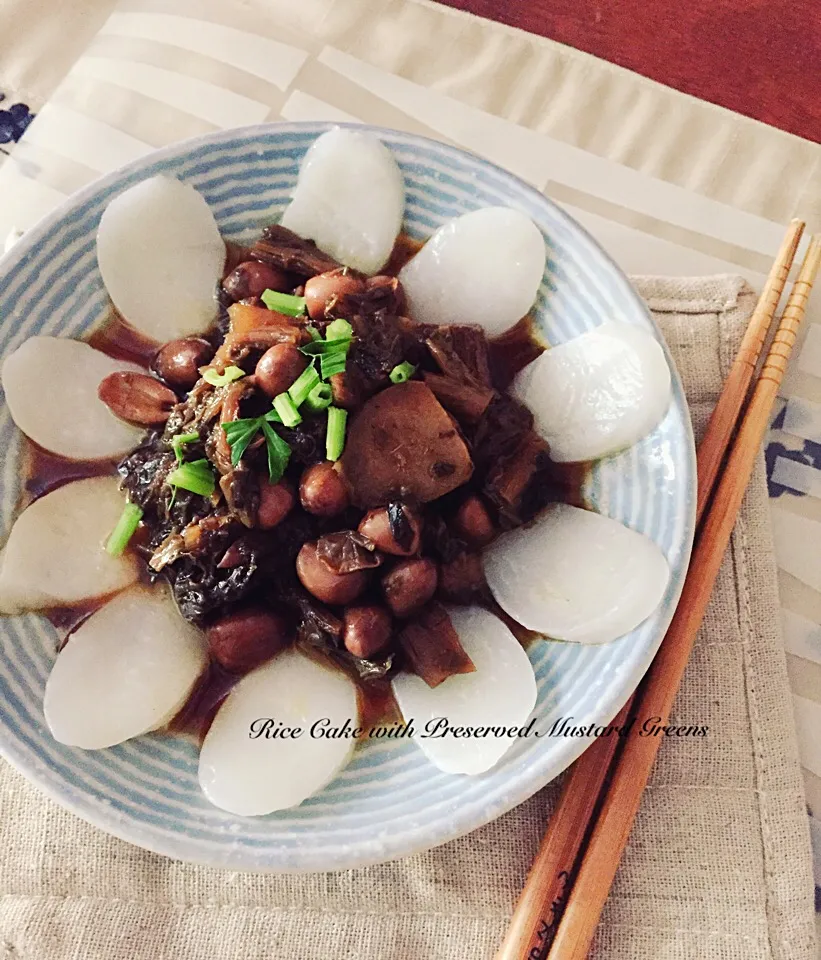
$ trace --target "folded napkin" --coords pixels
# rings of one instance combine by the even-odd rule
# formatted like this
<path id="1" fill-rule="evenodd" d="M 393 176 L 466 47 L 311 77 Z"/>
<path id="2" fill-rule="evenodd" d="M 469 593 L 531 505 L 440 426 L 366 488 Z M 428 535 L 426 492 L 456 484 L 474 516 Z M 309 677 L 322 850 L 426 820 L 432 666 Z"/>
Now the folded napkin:
<path id="1" fill-rule="evenodd" d="M 0 958 L 35 960 L 295 960 L 331 956 L 345 960 L 451 960 L 494 956 L 561 785 L 558 780 L 495 823 L 430 852 L 384 865 L 338 873 L 263 875 L 216 870 L 168 860 L 110 837 L 52 804 L 5 763 L 0 769 Z M 814 926 L 808 831 L 778 619 L 778 602 L 763 467 L 759 462 L 670 723 L 708 727 L 707 736 L 665 739 L 597 936 L 592 956 L 608 960 L 810 960 L 814 955 Z M 742 280 L 730 276 L 690 280 L 638 279 L 638 286 L 660 323 L 684 381 L 697 434 L 705 427 L 755 299 Z"/>

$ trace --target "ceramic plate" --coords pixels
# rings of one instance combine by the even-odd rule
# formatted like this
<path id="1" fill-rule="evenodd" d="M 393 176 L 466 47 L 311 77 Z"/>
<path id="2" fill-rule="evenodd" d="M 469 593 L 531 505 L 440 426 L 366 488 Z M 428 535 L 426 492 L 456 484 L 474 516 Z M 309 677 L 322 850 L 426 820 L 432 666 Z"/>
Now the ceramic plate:
<path id="1" fill-rule="evenodd" d="M 474 778 L 440 773 L 410 741 L 369 741 L 357 749 L 350 764 L 328 787 L 295 809 L 260 818 L 239 818 L 208 805 L 197 783 L 197 748 L 185 739 L 151 734 L 107 750 L 88 752 L 55 743 L 45 727 L 42 708 L 44 686 L 55 656 L 57 633 L 41 616 L 0 619 L 0 751 L 15 767 L 59 803 L 111 834 L 172 857 L 251 870 L 330 870 L 383 861 L 421 851 L 471 831 L 517 805 L 560 773 L 587 745 L 578 739 L 545 736 L 520 739 L 492 771 Z M 92 184 L 29 232 L 0 263 L 0 351 L 4 357 L 33 333 L 80 338 L 105 317 L 109 306 L 95 257 L 95 231 L 107 201 L 143 178 L 164 172 L 193 185 L 206 197 L 225 237 L 245 241 L 280 215 L 294 188 L 301 157 L 327 124 L 277 124 L 221 132 L 158 151 Z M 674 374 L 672 403 L 665 419 L 651 435 L 621 455 L 596 463 L 585 492 L 596 509 L 651 537 L 664 552 L 673 571 L 667 592 L 656 613 L 630 634 L 602 647 L 585 647 L 559 642 L 537 642 L 528 649 L 539 682 L 535 728 L 546 733 L 557 718 L 571 716 L 580 723 L 606 723 L 620 709 L 651 661 L 674 610 L 688 563 L 693 531 L 695 464 L 692 434 L 681 383 Z M 611 319 L 637 325 L 658 334 L 650 315 L 629 282 L 593 239 L 555 204 L 512 175 L 472 155 L 429 140 L 394 131 L 374 129 L 393 152 L 405 175 L 407 200 L 405 228 L 413 237 L 426 238 L 446 219 L 486 205 L 505 205 L 525 211 L 544 233 L 549 255 L 535 310 L 536 321 L 549 342 L 557 345 Z M 9 531 L 20 492 L 19 435 L 4 404 L 0 418 L 0 444 L 5 451 L 0 496 L 3 530 Z"/>

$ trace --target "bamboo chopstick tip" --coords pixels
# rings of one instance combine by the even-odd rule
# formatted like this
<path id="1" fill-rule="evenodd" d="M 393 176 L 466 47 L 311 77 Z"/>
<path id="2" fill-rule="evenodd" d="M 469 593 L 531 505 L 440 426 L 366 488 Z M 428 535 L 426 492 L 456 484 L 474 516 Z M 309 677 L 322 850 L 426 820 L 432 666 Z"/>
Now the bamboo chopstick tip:
<path id="1" fill-rule="evenodd" d="M 811 288 L 816 278 L 821 266 L 821 236 L 815 235 L 810 237 L 793 290 L 797 284 L 804 284 Z"/>

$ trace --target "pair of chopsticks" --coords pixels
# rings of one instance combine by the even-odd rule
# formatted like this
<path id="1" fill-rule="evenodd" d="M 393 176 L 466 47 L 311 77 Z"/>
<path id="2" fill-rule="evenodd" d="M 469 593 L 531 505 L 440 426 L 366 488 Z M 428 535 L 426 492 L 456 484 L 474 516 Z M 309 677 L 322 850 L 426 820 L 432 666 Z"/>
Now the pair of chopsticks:
<path id="1" fill-rule="evenodd" d="M 643 682 L 613 722 L 619 726 L 633 716 L 668 718 L 708 603 L 759 450 L 821 260 L 821 238 L 812 238 L 751 395 L 749 390 L 805 226 L 796 219 L 790 223 L 698 451 L 697 534 L 693 554 L 679 603 L 662 645 Z M 623 741 L 611 737 L 597 739 L 571 768 L 496 960 L 584 960 L 587 956 L 662 738 L 629 736 Z"/>

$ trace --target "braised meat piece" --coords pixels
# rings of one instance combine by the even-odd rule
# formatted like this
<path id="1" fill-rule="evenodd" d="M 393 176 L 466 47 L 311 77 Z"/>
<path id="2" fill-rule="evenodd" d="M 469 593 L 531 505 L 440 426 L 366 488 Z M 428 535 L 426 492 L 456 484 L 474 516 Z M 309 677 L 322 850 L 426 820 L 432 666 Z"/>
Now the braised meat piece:
<path id="1" fill-rule="evenodd" d="M 281 225 L 273 225 L 264 229 L 262 236 L 248 251 L 251 258 L 281 269 L 303 279 L 340 268 L 341 264 L 317 248 L 313 242 L 302 238 Z"/>
<path id="2" fill-rule="evenodd" d="M 464 425 L 477 424 L 496 394 L 492 389 L 451 377 L 425 372 L 424 381 L 444 407 L 450 412 Z"/>
<path id="3" fill-rule="evenodd" d="M 426 682 L 429 687 L 435 687 L 452 675 L 475 672 L 475 666 L 464 650 L 445 608 L 441 604 L 432 603 L 413 621 L 405 626 L 399 635 L 399 643 L 405 655 L 409 668 Z"/>
<path id="4" fill-rule="evenodd" d="M 487 497 L 498 509 L 500 522 L 506 528 L 518 526 L 533 518 L 548 502 L 558 499 L 558 488 L 552 477 L 547 443 L 532 430 L 524 436 L 519 445 L 512 453 L 498 460 L 487 473 L 483 486 L 483 491 Z"/>
<path id="5" fill-rule="evenodd" d="M 426 385 L 416 380 L 387 388 L 370 399 L 352 419 L 342 460 L 343 473 L 351 488 L 353 502 L 363 508 L 382 506 L 394 499 L 410 499 L 425 502 L 434 500 L 467 482 L 474 470 L 467 445 L 447 413 Z"/>
<path id="6" fill-rule="evenodd" d="M 457 380 L 492 389 L 492 383 L 489 364 L 488 342 L 482 327 L 471 325 L 444 325 L 431 328 L 426 343 L 429 350 L 443 374 Z"/>
<path id="7" fill-rule="evenodd" d="M 511 397 L 497 396 L 490 403 L 471 436 L 473 455 L 478 468 L 487 468 L 513 452 L 533 429 L 533 415 L 527 408 Z"/>

